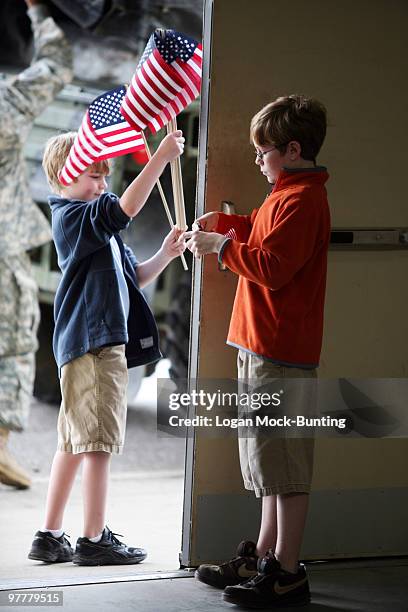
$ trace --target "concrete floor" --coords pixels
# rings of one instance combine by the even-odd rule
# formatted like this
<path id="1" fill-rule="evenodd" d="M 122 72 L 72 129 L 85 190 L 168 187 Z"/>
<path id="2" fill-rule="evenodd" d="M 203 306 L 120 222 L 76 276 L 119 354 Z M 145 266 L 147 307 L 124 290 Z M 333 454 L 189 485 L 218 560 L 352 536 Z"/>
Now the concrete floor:
<path id="1" fill-rule="evenodd" d="M 188 572 L 182 572 L 180 578 L 155 577 L 155 579 L 147 579 L 141 575 L 132 579 L 120 578 L 113 579 L 108 583 L 65 586 L 61 589 L 56 585 L 47 592 L 62 590 L 64 609 L 70 612 L 82 612 L 90 610 L 99 610 L 99 612 L 110 612 L 114 607 L 124 612 L 138 610 L 145 612 L 207 612 L 219 610 L 232 610 L 236 608 L 222 601 L 220 591 L 199 583 Z M 302 609 L 312 612 L 408 612 L 408 562 L 394 560 L 391 564 L 387 561 L 366 562 L 331 563 L 313 567 L 307 566 L 312 592 L 312 603 Z M 0 605 L 4 601 L 8 594 L 5 590 L 0 595 Z M 50 610 L 62 608 L 46 606 Z"/>
<path id="2" fill-rule="evenodd" d="M 183 485 L 182 471 L 184 451 L 183 441 L 179 439 L 157 438 L 155 428 L 155 417 L 150 387 L 146 392 L 142 404 L 129 412 L 126 452 L 113 460 L 108 517 L 108 526 L 124 535 L 123 540 L 130 545 L 146 546 L 149 557 L 139 566 L 85 568 L 69 564 L 46 565 L 26 558 L 34 531 L 41 527 L 49 467 L 55 446 L 55 427 L 58 409 L 34 401 L 30 426 L 22 435 L 14 434 L 11 447 L 19 458 L 34 474 L 33 487 L 26 491 L 16 491 L 0 485 L 0 537 L 2 544 L 0 556 L 0 609 L 11 610 L 6 600 L 11 589 L 63 590 L 64 609 L 70 612 L 98 611 L 110 612 L 115 606 L 123 612 L 138 610 L 145 612 L 206 612 L 235 608 L 221 600 L 221 593 L 194 580 L 192 571 L 179 571 L 178 554 L 180 550 Z M 312 591 L 312 603 L 304 609 L 314 612 L 408 612 L 408 559 L 379 559 L 374 561 L 368 560 L 306 564 Z M 66 517 L 65 527 L 73 544 L 81 529 L 81 508 L 80 485 L 78 481 L 74 487 Z M 61 610 L 61 607 L 47 606 L 47 609 Z"/>
<path id="3" fill-rule="evenodd" d="M 148 556 L 144 562 L 131 567 L 79 567 L 70 563 L 50 564 L 29 560 L 27 556 L 35 532 L 43 525 L 43 505 L 46 493 L 46 482 L 35 481 L 29 491 L 18 491 L 0 487 L 0 540 L 2 544 L 0 559 L 0 589 L 13 588 L 22 583 L 32 585 L 75 583 L 90 578 L 99 580 L 160 571 L 174 571 L 179 569 L 178 555 L 181 549 L 181 537 L 183 477 L 167 473 L 154 475 L 114 475 L 110 483 L 107 524 L 115 532 L 123 534 L 122 541 L 131 546 L 141 546 L 147 550 Z M 80 482 L 76 481 L 69 501 L 64 528 L 70 536 L 71 544 L 75 547 L 76 538 L 82 534 L 82 507 Z M 13 538 L 8 537 L 11 527 Z"/>
<path id="4" fill-rule="evenodd" d="M 106 523 L 113 531 L 123 535 L 122 540 L 129 545 L 147 548 L 148 556 L 144 562 L 131 568 L 111 567 L 80 568 L 71 564 L 45 564 L 26 559 L 34 534 L 43 525 L 48 476 L 56 446 L 58 407 L 36 400 L 32 402 L 29 426 L 22 434 L 11 433 L 9 448 L 33 477 L 31 489 L 20 491 L 0 484 L 0 539 L 2 543 L 0 555 L 0 589 L 11 588 L 24 582 L 38 586 L 55 583 L 64 584 L 81 582 L 84 577 L 99 580 L 138 574 L 178 570 L 181 539 L 185 442 L 180 438 L 161 437 L 157 435 L 156 420 L 156 382 L 154 377 L 145 378 L 136 402 L 128 410 L 126 440 L 124 454 L 112 458 Z M 75 547 L 76 538 L 82 535 L 82 507 L 80 475 L 78 475 L 66 509 L 63 527 Z M 14 538 L 7 537 L 11 531 Z"/>

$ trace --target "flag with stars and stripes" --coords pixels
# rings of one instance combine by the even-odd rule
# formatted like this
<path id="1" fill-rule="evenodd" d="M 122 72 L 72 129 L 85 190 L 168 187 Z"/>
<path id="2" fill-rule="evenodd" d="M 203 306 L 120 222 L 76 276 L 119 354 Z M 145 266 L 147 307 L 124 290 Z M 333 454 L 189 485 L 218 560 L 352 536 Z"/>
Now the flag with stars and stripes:
<path id="1" fill-rule="evenodd" d="M 84 117 L 63 169 L 60 174 L 60 182 L 65 185 L 69 184 L 95 162 L 144 149 L 143 135 L 127 122 L 120 112 L 120 107 L 126 92 L 126 87 L 123 85 L 102 94 L 92 101 Z"/>
<path id="2" fill-rule="evenodd" d="M 201 84 L 202 60 L 202 45 L 196 41 L 181 33 L 171 30 L 156 29 L 151 36 L 122 102 L 121 113 L 136 129 L 142 130 L 149 128 L 154 134 L 198 97 Z"/>

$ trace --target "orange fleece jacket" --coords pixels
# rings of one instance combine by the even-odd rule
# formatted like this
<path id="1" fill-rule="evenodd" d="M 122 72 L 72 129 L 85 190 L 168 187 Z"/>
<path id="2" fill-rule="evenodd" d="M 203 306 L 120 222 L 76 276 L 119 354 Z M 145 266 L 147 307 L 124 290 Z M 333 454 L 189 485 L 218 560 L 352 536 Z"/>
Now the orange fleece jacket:
<path id="1" fill-rule="evenodd" d="M 282 169 L 272 191 L 259 209 L 254 209 L 251 215 L 228 215 L 221 213 L 215 232 L 232 235 L 234 239 L 229 240 L 221 250 L 220 259 L 230 270 L 239 275 L 239 279 L 231 319 L 227 343 L 283 364 L 301 367 L 318 367 L 322 342 L 327 263 L 327 253 L 330 240 L 330 216 L 325 185 L 329 175 L 324 167 L 307 169 Z"/>

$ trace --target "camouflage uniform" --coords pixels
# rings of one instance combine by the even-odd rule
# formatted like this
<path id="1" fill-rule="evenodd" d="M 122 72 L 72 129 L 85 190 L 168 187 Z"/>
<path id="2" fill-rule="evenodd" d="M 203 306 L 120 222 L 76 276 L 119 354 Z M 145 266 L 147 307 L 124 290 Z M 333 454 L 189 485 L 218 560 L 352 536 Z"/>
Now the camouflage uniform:
<path id="1" fill-rule="evenodd" d="M 30 66 L 0 87 L 0 305 L 0 427 L 16 430 L 23 429 L 27 421 L 34 377 L 34 354 L 37 347 L 36 335 L 39 321 L 39 309 L 36 283 L 33 278 L 27 251 L 51 240 L 51 234 L 48 222 L 31 198 L 27 180 L 23 148 L 35 117 L 39 115 L 72 77 L 70 48 L 64 34 L 57 26 L 42 4 L 29 9 L 28 14 L 32 22 L 34 41 L 34 56 Z"/>

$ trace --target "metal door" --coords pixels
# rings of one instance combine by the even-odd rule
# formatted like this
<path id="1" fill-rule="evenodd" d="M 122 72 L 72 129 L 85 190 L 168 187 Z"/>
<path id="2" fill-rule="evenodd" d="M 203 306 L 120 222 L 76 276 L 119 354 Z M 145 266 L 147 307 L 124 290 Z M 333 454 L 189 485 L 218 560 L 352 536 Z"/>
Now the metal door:
<path id="1" fill-rule="evenodd" d="M 408 93 L 404 65 L 407 54 L 408 6 L 403 0 L 344 0 L 340 3 L 323 0 L 280 2 L 273 0 L 207 0 L 205 8 L 204 56 L 197 213 L 219 209 L 225 200 L 234 202 L 238 213 L 246 213 L 263 201 L 267 186 L 255 168 L 253 148 L 249 144 L 249 121 L 262 105 L 282 94 L 301 93 L 322 99 L 329 111 L 328 135 L 318 162 L 327 166 L 331 176 L 328 187 L 334 229 L 395 229 L 401 232 L 408 227 L 408 211 L 404 186 L 406 155 Z M 311 505 L 301 557 L 306 559 L 371 555 L 407 554 L 408 537 L 405 517 L 408 497 L 407 439 L 318 439 Z M 406 384 L 408 321 L 406 314 L 408 252 L 402 243 L 388 249 L 381 246 L 362 249 L 351 243 L 345 248 L 330 251 L 324 337 L 320 378 L 398 378 Z M 257 538 L 259 501 L 242 488 L 236 441 L 194 437 L 187 440 L 187 467 L 182 560 L 184 566 L 227 559 L 241 538 Z M 237 280 L 231 272 L 218 270 L 215 255 L 195 264 L 190 375 L 205 378 L 234 377 L 237 352 L 224 344 Z"/>

